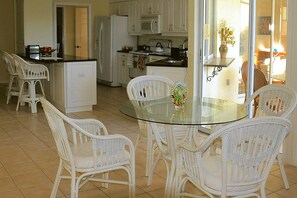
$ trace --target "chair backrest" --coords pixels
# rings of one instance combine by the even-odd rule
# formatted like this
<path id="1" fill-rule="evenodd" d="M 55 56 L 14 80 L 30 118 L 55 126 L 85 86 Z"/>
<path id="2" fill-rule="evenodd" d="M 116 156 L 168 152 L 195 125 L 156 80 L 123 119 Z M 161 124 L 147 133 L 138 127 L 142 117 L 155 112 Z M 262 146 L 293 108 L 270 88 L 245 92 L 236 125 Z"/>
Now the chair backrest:
<path id="1" fill-rule="evenodd" d="M 173 81 L 165 77 L 156 75 L 143 75 L 145 76 L 140 76 L 133 79 L 128 83 L 127 88 L 127 93 L 130 100 L 144 100 L 159 99 L 168 96 L 170 96 L 174 83 Z"/>
<path id="2" fill-rule="evenodd" d="M 259 89 L 255 92 L 246 100 L 245 105 L 247 105 L 252 102 L 256 97 L 257 99 L 257 108 L 256 112 L 255 117 L 264 116 L 276 116 L 288 118 L 297 105 L 297 94 L 295 90 L 291 88 L 286 85 L 281 85 L 269 84 Z"/>
<path id="3" fill-rule="evenodd" d="M 69 118 L 62 113 L 55 107 L 42 96 L 40 99 L 46 117 L 57 147 L 58 153 L 61 159 L 62 159 L 71 166 L 74 167 L 74 163 L 72 153 L 70 146 L 68 133 L 72 133 L 73 137 L 73 144 L 90 141 L 76 132 L 85 130 L 94 135 L 100 135 L 102 134 L 107 135 L 107 130 L 103 124 L 100 121 L 96 120 L 96 123 L 92 126 L 89 122 L 86 126 L 83 122 L 79 123 L 74 123 L 73 119 Z M 71 129 L 71 131 L 68 130 Z"/>
<path id="4" fill-rule="evenodd" d="M 270 116 L 265 117 L 255 118 L 240 121 L 227 125 L 210 135 L 205 141 L 202 146 L 208 146 L 218 137 L 222 137 L 222 170 L 223 182 L 222 191 L 225 191 L 224 194 L 226 195 L 226 189 L 229 188 L 256 184 L 266 180 L 277 155 L 286 135 L 287 135 L 288 131 L 291 126 L 291 122 L 285 118 Z"/>
<path id="5" fill-rule="evenodd" d="M 15 62 L 12 56 L 8 53 L 4 51 L 2 51 L 2 56 L 8 71 L 10 75 L 18 75 L 16 68 Z"/>
<path id="6" fill-rule="evenodd" d="M 50 103 L 44 98 L 42 96 L 40 99 L 46 117 L 53 136 L 57 147 L 58 154 L 60 157 L 62 159 L 67 163 L 71 164 L 73 167 L 74 163 L 72 153 L 71 151 L 67 133 L 66 130 L 64 121 L 66 120 L 67 122 L 68 118 L 58 110 Z"/>
<path id="7" fill-rule="evenodd" d="M 254 88 L 253 90 L 254 92 L 260 88 L 268 84 L 268 82 L 265 75 L 262 71 L 257 68 L 254 68 Z M 242 75 L 242 79 L 245 85 L 245 92 L 247 92 L 247 86 L 248 68 L 248 61 L 244 61 L 242 65 L 241 71 Z"/>
<path id="8" fill-rule="evenodd" d="M 15 54 L 12 54 L 13 59 L 14 58 L 16 65 L 17 72 L 20 78 L 23 79 L 45 79 L 49 80 L 49 72 L 46 66 L 45 66 L 41 64 L 33 64 L 29 63 L 19 56 Z"/>

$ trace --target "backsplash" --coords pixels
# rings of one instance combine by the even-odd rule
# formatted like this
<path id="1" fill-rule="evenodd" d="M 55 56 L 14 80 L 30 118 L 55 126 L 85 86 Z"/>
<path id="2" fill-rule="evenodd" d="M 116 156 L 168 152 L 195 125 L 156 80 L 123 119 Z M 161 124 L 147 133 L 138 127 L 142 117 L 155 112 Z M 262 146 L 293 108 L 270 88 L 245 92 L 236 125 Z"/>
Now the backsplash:
<path id="1" fill-rule="evenodd" d="M 187 37 L 172 37 L 168 36 L 154 35 L 141 35 L 143 36 L 138 36 L 138 45 L 146 45 L 150 42 L 148 41 L 153 39 L 155 40 L 160 39 L 164 40 L 163 39 L 171 40 L 172 42 L 172 47 L 177 47 L 177 48 L 181 47 L 181 46 Z"/>

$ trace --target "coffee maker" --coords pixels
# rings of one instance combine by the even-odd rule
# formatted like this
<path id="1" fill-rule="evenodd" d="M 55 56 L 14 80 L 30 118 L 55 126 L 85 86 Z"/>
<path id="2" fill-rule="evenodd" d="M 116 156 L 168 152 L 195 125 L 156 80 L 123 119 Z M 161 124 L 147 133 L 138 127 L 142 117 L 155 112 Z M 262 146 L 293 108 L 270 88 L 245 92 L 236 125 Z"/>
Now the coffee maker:
<path id="1" fill-rule="evenodd" d="M 26 48 L 26 57 L 36 59 L 38 59 L 40 55 L 40 46 L 38 45 L 28 45 Z"/>

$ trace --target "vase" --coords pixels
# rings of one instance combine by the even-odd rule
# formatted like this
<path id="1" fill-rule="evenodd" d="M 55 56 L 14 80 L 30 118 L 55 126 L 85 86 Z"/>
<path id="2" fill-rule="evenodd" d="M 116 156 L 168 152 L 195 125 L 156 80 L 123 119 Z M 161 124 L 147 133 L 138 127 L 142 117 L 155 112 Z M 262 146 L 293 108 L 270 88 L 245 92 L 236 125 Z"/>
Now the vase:
<path id="1" fill-rule="evenodd" d="M 228 51 L 228 46 L 224 44 L 221 44 L 219 48 L 220 56 L 222 58 L 226 58 L 226 55 Z"/>

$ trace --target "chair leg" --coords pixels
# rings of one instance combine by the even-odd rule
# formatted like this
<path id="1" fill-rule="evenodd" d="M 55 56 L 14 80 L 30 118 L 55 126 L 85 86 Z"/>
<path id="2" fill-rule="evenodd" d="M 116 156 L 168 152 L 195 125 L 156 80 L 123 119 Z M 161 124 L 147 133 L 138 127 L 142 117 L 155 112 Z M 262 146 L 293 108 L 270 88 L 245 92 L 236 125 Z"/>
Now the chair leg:
<path id="1" fill-rule="evenodd" d="M 11 96 L 12 85 L 13 83 L 14 78 L 11 74 L 8 87 L 7 95 L 7 99 L 6 104 L 8 104 L 10 100 Z"/>
<path id="2" fill-rule="evenodd" d="M 151 167 L 148 168 L 150 168 L 148 177 L 147 182 L 147 186 L 150 186 L 152 184 L 152 180 L 154 172 L 154 170 L 159 161 L 160 161 L 161 157 L 161 155 L 163 154 L 159 153 L 153 164 L 152 163 Z"/>
<path id="3" fill-rule="evenodd" d="M 24 84 L 26 82 L 22 81 L 21 82 L 20 89 L 18 99 L 16 110 L 17 112 L 21 101 L 21 100 L 23 92 Z"/>
<path id="4" fill-rule="evenodd" d="M 59 165 L 58 169 L 54 183 L 53 188 L 51 192 L 50 198 L 55 198 L 57 194 L 58 188 L 61 180 L 61 176 L 63 168 L 62 162 L 61 159 Z"/>
<path id="5" fill-rule="evenodd" d="M 146 168 L 146 176 L 149 176 L 151 174 L 150 171 L 153 164 L 153 156 L 154 158 L 153 153 L 154 153 L 153 150 L 153 136 L 151 130 L 149 126 L 147 126 L 147 151 Z"/>
<path id="6" fill-rule="evenodd" d="M 75 173 L 71 173 L 71 198 L 78 198 L 79 185 L 79 181 L 76 181 L 76 177 Z"/>
<path id="7" fill-rule="evenodd" d="M 279 153 L 277 156 L 277 158 L 278 162 L 282 177 L 284 183 L 285 189 L 289 189 L 289 184 L 286 174 L 284 167 L 283 160 L 282 161 L 283 156 L 282 153 Z"/>
<path id="8" fill-rule="evenodd" d="M 45 94 L 43 86 L 41 80 L 38 80 L 38 82 L 39 82 L 42 93 L 42 94 L 45 98 Z M 37 82 L 36 83 L 37 85 Z"/>

